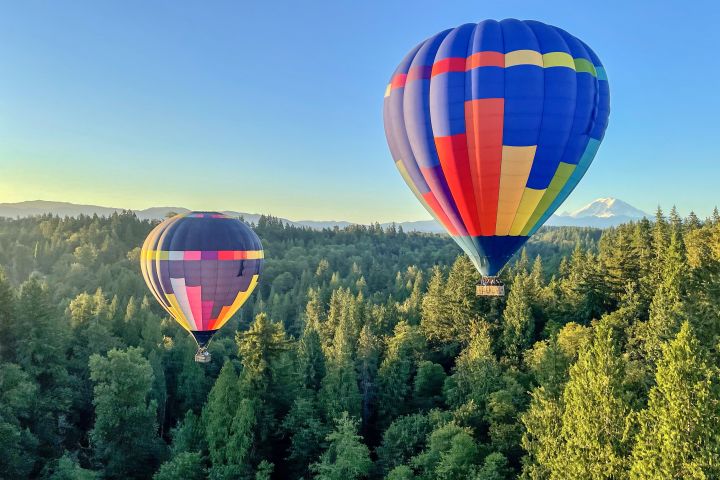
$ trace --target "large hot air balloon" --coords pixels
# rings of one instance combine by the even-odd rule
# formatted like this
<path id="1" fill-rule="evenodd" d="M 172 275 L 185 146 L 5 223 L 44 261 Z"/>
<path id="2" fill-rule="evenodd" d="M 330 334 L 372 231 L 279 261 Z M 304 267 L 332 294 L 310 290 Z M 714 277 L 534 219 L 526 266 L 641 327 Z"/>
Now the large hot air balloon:
<path id="1" fill-rule="evenodd" d="M 205 363 L 211 359 L 206 347 L 214 333 L 225 324 L 247 299 L 257 285 L 264 258 L 261 241 L 251 228 L 241 221 L 216 212 L 190 212 L 167 219 L 153 229 L 143 244 L 140 257 L 142 274 L 149 288 L 157 300 L 178 323 L 192 334 L 199 347 L 194 360 Z"/>
<path id="2" fill-rule="evenodd" d="M 605 70 L 595 53 L 580 40 L 561 29 L 535 21 L 508 19 L 501 21 L 488 20 L 443 31 L 427 39 L 412 49 L 396 69 L 385 92 L 384 119 L 387 141 L 397 168 L 416 197 L 468 255 L 484 278 L 477 294 L 503 294 L 503 289 L 495 276 L 510 258 L 565 200 L 586 172 L 598 149 L 608 123 L 609 107 L 609 88 Z"/>

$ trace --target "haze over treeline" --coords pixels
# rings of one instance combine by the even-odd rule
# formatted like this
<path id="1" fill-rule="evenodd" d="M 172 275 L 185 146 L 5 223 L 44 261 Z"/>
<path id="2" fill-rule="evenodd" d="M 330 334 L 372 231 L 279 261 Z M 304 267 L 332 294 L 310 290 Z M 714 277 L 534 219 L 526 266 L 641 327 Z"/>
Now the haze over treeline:
<path id="1" fill-rule="evenodd" d="M 479 275 L 449 238 L 375 226 L 317 231 L 285 225 L 272 217 L 262 217 L 254 228 L 263 241 L 267 261 L 260 286 L 235 319 L 223 328 L 210 346 L 213 363 L 203 366 L 193 362 L 194 341 L 150 299 L 138 266 L 139 246 L 154 224 L 127 213 L 105 217 L 0 219 L 0 420 L 0 478 L 310 479 L 471 480 L 599 478 L 720 478 L 720 418 L 720 378 L 718 374 L 720 335 L 720 216 L 681 218 L 673 212 L 611 229 L 547 228 L 540 231 L 504 273 L 508 293 L 505 299 L 477 298 L 473 291 Z"/>

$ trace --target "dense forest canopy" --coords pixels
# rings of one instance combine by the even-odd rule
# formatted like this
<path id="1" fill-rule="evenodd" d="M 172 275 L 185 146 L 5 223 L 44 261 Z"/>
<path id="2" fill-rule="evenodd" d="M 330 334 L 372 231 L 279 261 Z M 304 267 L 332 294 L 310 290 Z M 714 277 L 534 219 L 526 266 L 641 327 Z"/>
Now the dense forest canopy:
<path id="1" fill-rule="evenodd" d="M 363 226 L 317 231 L 289 226 L 266 216 L 254 228 L 263 241 L 267 259 L 260 285 L 246 305 L 211 343 L 212 363 L 202 366 L 193 362 L 194 342 L 150 297 L 138 269 L 139 246 L 153 225 L 129 212 L 106 217 L 0 219 L 0 478 L 94 479 L 99 478 L 210 479 L 435 480 L 720 478 L 720 379 L 717 366 L 720 355 L 720 215 L 703 221 L 692 215 L 682 220 L 675 211 L 611 229 L 544 228 L 503 273 L 508 293 L 504 299 L 477 298 L 474 293 L 479 274 L 448 237 Z"/>

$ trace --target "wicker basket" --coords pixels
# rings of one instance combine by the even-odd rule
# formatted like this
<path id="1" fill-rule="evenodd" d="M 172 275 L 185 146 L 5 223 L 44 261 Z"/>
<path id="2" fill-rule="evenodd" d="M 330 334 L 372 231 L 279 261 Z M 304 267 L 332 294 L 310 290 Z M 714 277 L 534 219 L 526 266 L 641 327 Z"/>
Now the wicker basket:
<path id="1" fill-rule="evenodd" d="M 501 297 L 505 295 L 505 290 L 504 285 L 500 284 L 501 285 L 482 285 L 480 284 L 476 286 L 476 296 L 482 296 Z"/>

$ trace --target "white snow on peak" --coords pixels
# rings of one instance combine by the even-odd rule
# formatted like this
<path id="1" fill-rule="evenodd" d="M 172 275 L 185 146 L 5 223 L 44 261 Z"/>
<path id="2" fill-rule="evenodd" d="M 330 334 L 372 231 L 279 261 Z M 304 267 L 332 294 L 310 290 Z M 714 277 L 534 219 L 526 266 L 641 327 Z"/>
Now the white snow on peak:
<path id="1" fill-rule="evenodd" d="M 621 200 L 610 197 L 605 198 L 600 198 L 595 200 L 589 204 L 577 210 L 560 214 L 561 217 L 582 218 L 592 217 L 599 218 L 610 218 L 614 217 L 641 218 L 649 215 Z"/>

